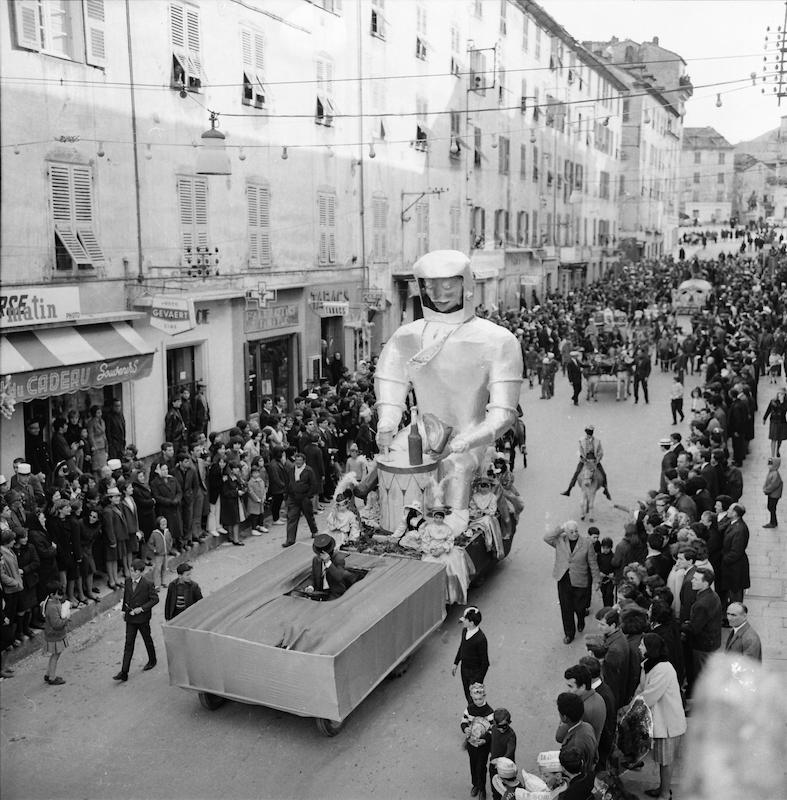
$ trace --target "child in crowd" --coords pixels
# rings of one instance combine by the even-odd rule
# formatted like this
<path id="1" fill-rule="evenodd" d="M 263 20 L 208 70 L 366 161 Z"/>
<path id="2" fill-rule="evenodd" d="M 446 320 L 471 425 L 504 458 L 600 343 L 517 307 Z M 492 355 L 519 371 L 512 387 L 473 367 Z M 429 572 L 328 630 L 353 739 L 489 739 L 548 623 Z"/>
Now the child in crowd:
<path id="1" fill-rule="evenodd" d="M 152 573 L 155 588 L 158 589 L 165 585 L 164 578 L 167 568 L 168 555 L 172 547 L 172 537 L 168 528 L 167 517 L 161 516 L 157 518 L 156 528 L 152 532 L 148 540 L 148 548 L 153 562 Z"/>
<path id="2" fill-rule="evenodd" d="M 264 512 L 264 502 L 267 492 L 267 488 L 259 461 L 255 461 L 252 467 L 246 493 L 246 507 L 252 536 L 259 536 L 269 531 L 262 523 Z"/>
<path id="3" fill-rule="evenodd" d="M 496 763 L 498 758 L 508 758 L 515 762 L 516 740 L 516 735 L 511 726 L 511 714 L 506 708 L 498 708 L 493 713 L 493 726 L 491 730 L 490 743 L 489 777 L 491 782 L 497 773 Z M 501 795 L 492 784 L 492 793 L 494 800 L 501 800 Z"/>
<path id="4" fill-rule="evenodd" d="M 597 556 L 597 561 L 601 577 L 600 589 L 602 596 L 602 607 L 611 607 L 614 603 L 614 567 L 612 566 L 613 552 L 613 540 L 609 537 L 605 537 L 600 540 L 600 550 Z"/>
<path id="5" fill-rule="evenodd" d="M 485 797 L 486 775 L 486 767 L 490 752 L 491 730 L 494 719 L 493 710 L 486 700 L 486 691 L 484 685 L 480 683 L 473 683 L 469 688 L 470 700 L 464 712 L 460 726 L 465 737 L 465 745 L 469 756 L 472 789 L 470 794 Z"/>
<path id="6" fill-rule="evenodd" d="M 49 660 L 47 672 L 44 677 L 45 682 L 50 685 L 63 685 L 66 681 L 57 674 L 58 659 L 69 643 L 67 637 L 70 615 L 70 603 L 63 603 L 63 589 L 58 581 L 51 581 L 47 586 L 48 597 L 40 604 L 45 623 L 44 631 L 45 643 L 45 653 L 49 655 Z"/>

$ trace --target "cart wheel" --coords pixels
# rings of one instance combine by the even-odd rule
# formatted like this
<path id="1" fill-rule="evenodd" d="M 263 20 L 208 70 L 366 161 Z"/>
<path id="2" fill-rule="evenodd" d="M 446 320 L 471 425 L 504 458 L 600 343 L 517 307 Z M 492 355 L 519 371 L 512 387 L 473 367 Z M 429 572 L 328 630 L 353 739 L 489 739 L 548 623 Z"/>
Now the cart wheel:
<path id="1" fill-rule="evenodd" d="M 391 679 L 399 678 L 405 674 L 409 668 L 413 660 L 414 654 L 411 654 L 394 667 L 389 673 L 387 677 Z"/>
<path id="2" fill-rule="evenodd" d="M 207 692 L 200 692 L 198 695 L 200 703 L 205 709 L 212 711 L 216 710 L 226 702 L 226 698 L 221 697 Z"/>
<path id="3" fill-rule="evenodd" d="M 315 718 L 315 722 L 318 730 L 321 734 L 327 737 L 333 737 L 339 734 L 343 727 L 344 722 L 338 722 L 324 718 Z"/>

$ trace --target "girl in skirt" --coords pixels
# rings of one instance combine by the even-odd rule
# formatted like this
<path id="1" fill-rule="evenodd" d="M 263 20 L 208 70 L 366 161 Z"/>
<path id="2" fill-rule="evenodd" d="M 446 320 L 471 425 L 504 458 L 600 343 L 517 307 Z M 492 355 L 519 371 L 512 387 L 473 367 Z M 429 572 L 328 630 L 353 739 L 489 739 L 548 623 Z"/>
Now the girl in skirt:
<path id="1" fill-rule="evenodd" d="M 63 602 L 63 590 L 59 582 L 53 581 L 47 585 L 48 597 L 40 604 L 44 620 L 45 653 L 49 655 L 48 670 L 44 677 L 45 682 L 51 685 L 61 685 L 65 683 L 64 679 L 56 674 L 59 657 L 68 645 L 67 637 L 70 613 L 70 603 L 65 609 Z"/>

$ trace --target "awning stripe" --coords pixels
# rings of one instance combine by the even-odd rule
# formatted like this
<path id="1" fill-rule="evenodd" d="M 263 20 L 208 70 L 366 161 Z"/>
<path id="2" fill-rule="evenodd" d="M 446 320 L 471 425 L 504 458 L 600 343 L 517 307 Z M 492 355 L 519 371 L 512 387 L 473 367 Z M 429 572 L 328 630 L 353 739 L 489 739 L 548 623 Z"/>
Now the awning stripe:
<path id="1" fill-rule="evenodd" d="M 0 362 L 0 369 L 3 374 L 18 372 L 26 372 L 36 368 L 38 364 L 51 364 L 51 353 L 41 342 L 33 331 L 25 331 L 21 333 L 8 334 L 2 337 L 2 346 Z"/>
<path id="2" fill-rule="evenodd" d="M 150 354 L 154 349 L 126 322 L 106 323 L 81 327 L 70 327 L 8 333 L 0 338 L 0 374 L 15 374 L 137 355 Z"/>
<path id="3" fill-rule="evenodd" d="M 42 345 L 51 353 L 49 366 L 57 366 L 93 362 L 103 358 L 102 352 L 89 344 L 85 336 L 72 327 L 67 328 L 47 329 L 35 333 Z M 57 360 L 51 363 L 52 355 Z"/>

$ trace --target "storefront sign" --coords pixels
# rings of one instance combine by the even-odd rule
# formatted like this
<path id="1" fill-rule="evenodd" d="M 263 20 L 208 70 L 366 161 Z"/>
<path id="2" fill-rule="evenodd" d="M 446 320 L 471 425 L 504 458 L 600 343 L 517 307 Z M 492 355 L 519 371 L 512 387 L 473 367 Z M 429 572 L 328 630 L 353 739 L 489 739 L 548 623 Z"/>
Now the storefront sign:
<path id="1" fill-rule="evenodd" d="M 153 296 L 150 308 L 150 325 L 171 335 L 186 332 L 196 326 L 194 306 L 193 300 L 166 296 Z"/>
<path id="2" fill-rule="evenodd" d="M 37 287 L 13 287 L 0 291 L 0 328 L 8 328 L 46 323 L 73 321 L 79 319 L 81 315 L 79 287 Z"/>
<path id="3" fill-rule="evenodd" d="M 346 287 L 334 287 L 329 286 L 325 287 L 316 287 L 309 290 L 309 303 L 314 307 L 328 303 L 350 303 L 350 290 Z"/>
<path id="4" fill-rule="evenodd" d="M 11 375 L 6 393 L 17 402 L 24 402 L 29 400 L 101 387 L 146 377 L 152 372 L 153 354 L 146 354 L 60 368 Z"/>
<path id="5" fill-rule="evenodd" d="M 247 333 L 272 330 L 299 325 L 299 304 L 292 304 L 278 304 L 263 308 L 247 308 L 244 317 L 244 326 Z"/>
<path id="6" fill-rule="evenodd" d="M 328 302 L 323 304 L 319 311 L 321 312 L 321 316 L 329 317 L 336 316 L 344 316 L 349 313 L 349 309 L 350 305 L 349 302 Z"/>

